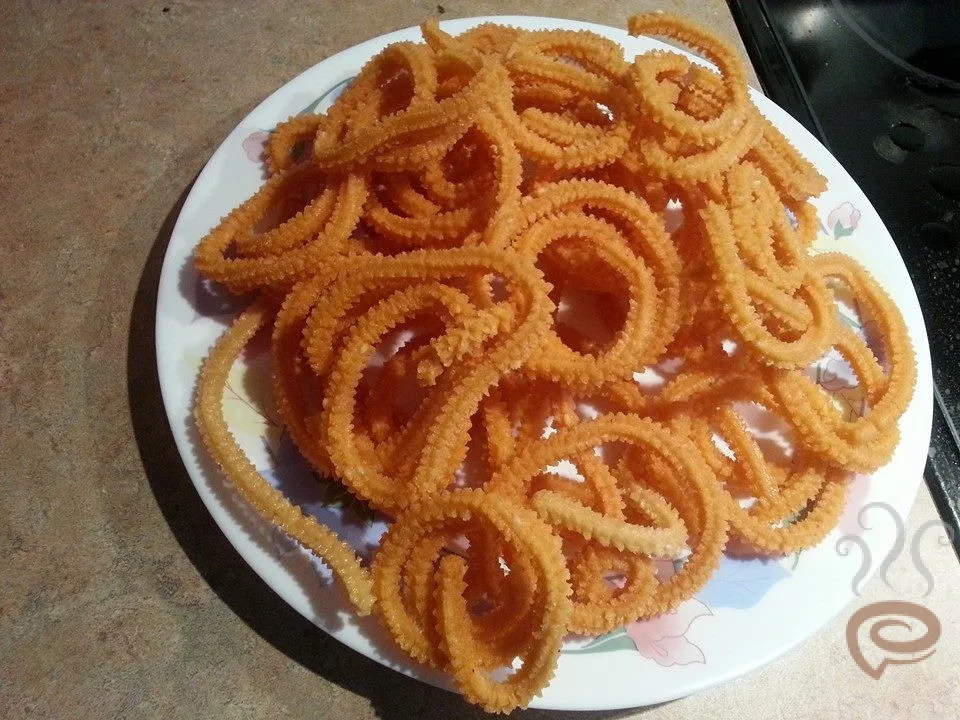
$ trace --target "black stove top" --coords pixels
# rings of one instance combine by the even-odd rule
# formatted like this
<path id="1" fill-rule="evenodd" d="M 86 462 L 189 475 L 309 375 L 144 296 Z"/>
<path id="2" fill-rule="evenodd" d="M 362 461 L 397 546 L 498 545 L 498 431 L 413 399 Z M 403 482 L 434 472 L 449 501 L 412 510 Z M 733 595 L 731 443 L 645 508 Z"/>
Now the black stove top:
<path id="1" fill-rule="evenodd" d="M 960 3 L 955 0 L 728 0 L 765 92 L 817 136 L 835 155 L 871 200 L 893 237 L 911 275 L 926 322 L 932 355 L 935 398 L 933 430 L 925 477 L 944 521 L 953 527 L 954 546 L 960 554 L 960 344 Z"/>

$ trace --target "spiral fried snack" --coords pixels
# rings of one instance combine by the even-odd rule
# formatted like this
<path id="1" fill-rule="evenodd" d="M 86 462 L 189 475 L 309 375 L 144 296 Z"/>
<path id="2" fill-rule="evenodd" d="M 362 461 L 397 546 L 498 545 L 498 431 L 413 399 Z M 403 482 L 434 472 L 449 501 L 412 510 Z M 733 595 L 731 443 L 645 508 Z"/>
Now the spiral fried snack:
<path id="1" fill-rule="evenodd" d="M 257 511 L 330 566 L 359 614 L 375 612 L 397 644 L 414 659 L 448 672 L 467 699 L 497 713 L 527 705 L 550 682 L 566 633 L 597 634 L 674 608 L 705 585 L 723 552 L 779 555 L 818 543 L 838 520 L 850 472 L 871 472 L 889 459 L 898 441 L 897 421 L 909 403 L 916 374 L 907 328 L 892 301 L 866 271 L 846 256 L 809 252 L 819 223 L 810 199 L 824 189 L 823 178 L 752 105 L 737 54 L 708 33 L 666 14 L 631 17 L 630 32 L 672 37 L 714 62 L 712 69 L 676 53 L 656 51 L 625 60 L 618 45 L 590 33 L 479 26 L 455 38 L 431 22 L 422 27 L 425 43 L 392 44 L 372 59 L 325 114 L 294 117 L 276 127 L 267 146 L 268 181 L 202 239 L 194 255 L 199 273 L 255 300 L 217 342 L 201 371 L 195 414 L 203 442 L 228 478 Z M 305 515 L 259 475 L 226 426 L 221 403 L 229 369 L 259 330 L 270 332 L 274 395 L 286 429 L 308 463 L 388 519 L 389 527 L 369 566 L 327 528 Z M 810 369 L 828 350 L 843 357 L 856 377 L 864 411 L 853 418 L 810 376 Z M 837 319 L 837 304 L 855 299 L 871 329 L 870 342 Z M 777 443 L 753 429 L 756 415 L 782 428 Z"/>

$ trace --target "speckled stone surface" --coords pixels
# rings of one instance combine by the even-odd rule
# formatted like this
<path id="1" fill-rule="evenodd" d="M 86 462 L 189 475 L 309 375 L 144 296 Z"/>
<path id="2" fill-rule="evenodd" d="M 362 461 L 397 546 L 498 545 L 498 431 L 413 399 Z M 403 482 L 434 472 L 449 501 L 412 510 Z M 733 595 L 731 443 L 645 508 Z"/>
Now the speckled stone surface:
<path id="1" fill-rule="evenodd" d="M 171 439 L 159 395 L 153 348 L 153 309 L 161 260 L 176 214 L 192 180 L 225 134 L 264 96 L 305 68 L 357 42 L 419 21 L 439 10 L 435 2 L 224 3 L 226 2 L 5 3 L 0 8 L 0 554 L 0 718 L 328 718 L 371 719 L 481 717 L 455 696 L 411 681 L 344 648 L 295 614 L 250 570 L 220 535 L 190 484 Z M 887 598 L 920 600 L 925 585 L 905 558 L 889 574 L 893 588 L 873 580 L 862 599 L 822 632 L 791 654 L 740 680 L 700 695 L 651 709 L 610 713 L 517 713 L 521 717 L 608 717 L 662 720 L 692 717 L 783 718 L 956 717 L 960 701 L 960 656 L 956 609 L 960 604 L 960 569 L 950 548 L 938 546 L 932 533 L 923 549 L 937 583 L 923 602 L 942 618 L 945 630 L 933 656 L 918 664 L 892 668 L 877 682 L 858 670 L 846 649 L 843 626 L 856 605 Z M 737 34 L 723 2 L 446 2 L 446 17 L 514 12 L 561 16 L 621 26 L 629 13 L 660 7 L 686 13 L 733 40 Z M 935 516 L 925 489 L 908 523 L 912 529 Z"/>

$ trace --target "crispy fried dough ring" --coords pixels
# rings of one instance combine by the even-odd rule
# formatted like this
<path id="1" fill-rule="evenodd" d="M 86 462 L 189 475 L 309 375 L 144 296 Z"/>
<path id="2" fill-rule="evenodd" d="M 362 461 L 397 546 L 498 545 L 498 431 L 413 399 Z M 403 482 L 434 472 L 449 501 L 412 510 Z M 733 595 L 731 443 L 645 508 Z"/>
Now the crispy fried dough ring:
<path id="1" fill-rule="evenodd" d="M 350 600 L 360 615 L 370 614 L 374 604 L 370 578 L 353 551 L 328 528 L 290 503 L 284 495 L 269 484 L 247 459 L 229 431 L 223 416 L 222 399 L 230 369 L 244 347 L 258 330 L 270 320 L 271 309 L 264 305 L 256 305 L 243 313 L 222 336 L 205 362 L 197 392 L 195 415 L 202 440 L 220 467 L 245 499 L 269 521 L 282 529 L 329 565 L 342 584 Z"/>

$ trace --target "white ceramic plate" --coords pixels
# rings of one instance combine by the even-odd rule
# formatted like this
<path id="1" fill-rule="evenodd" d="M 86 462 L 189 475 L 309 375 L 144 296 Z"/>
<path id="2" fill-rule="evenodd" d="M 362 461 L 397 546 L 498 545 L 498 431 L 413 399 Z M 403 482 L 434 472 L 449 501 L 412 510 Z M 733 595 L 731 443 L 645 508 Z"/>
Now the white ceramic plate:
<path id="1" fill-rule="evenodd" d="M 880 513 L 861 524 L 860 510 L 869 503 L 884 503 L 905 518 L 915 498 L 925 460 L 931 423 L 932 388 L 926 332 L 914 290 L 895 245 L 868 200 L 836 160 L 792 118 L 766 98 L 754 92 L 757 106 L 829 180 L 829 189 L 817 200 L 822 226 L 817 248 L 842 250 L 861 261 L 889 290 L 907 321 L 917 353 L 918 382 L 913 400 L 901 423 L 903 438 L 891 464 L 869 477 L 858 478 L 852 484 L 848 506 L 838 528 L 818 547 L 779 561 L 725 559 L 705 589 L 672 613 L 629 626 L 589 643 L 567 643 L 554 680 L 532 706 L 555 709 L 609 709 L 647 705 L 681 697 L 737 677 L 781 655 L 819 630 L 855 598 L 854 578 L 862 568 L 860 552 L 839 553 L 838 539 L 847 534 L 861 535 L 874 559 L 884 558 L 894 545 L 897 524 Z M 278 122 L 302 111 L 323 111 L 365 61 L 392 41 L 419 40 L 419 31 L 410 28 L 367 41 L 317 64 L 269 96 L 230 133 L 202 171 L 184 205 L 168 247 L 160 281 L 156 327 L 159 376 L 168 417 L 187 470 L 214 519 L 243 558 L 291 606 L 346 645 L 401 672 L 449 688 L 443 678 L 402 658 L 373 620 L 356 620 L 324 567 L 246 508 L 205 458 L 193 428 L 190 405 L 201 360 L 238 309 L 236 301 L 197 279 L 190 258 L 195 245 L 228 211 L 252 194 L 264 179 L 259 156 L 266 133 Z M 285 436 L 269 399 L 268 371 L 263 353 L 254 347 L 233 371 L 224 406 L 232 429 L 259 469 L 295 502 L 338 529 L 346 540 L 365 553 L 375 546 L 383 524 L 352 506 L 347 495 L 313 477 Z M 629 56 L 665 45 L 601 25 L 534 17 L 494 17 L 444 22 L 443 29 L 456 33 L 488 20 L 528 28 L 588 29 L 619 42 Z M 821 367 L 820 382 L 849 397 L 852 413 L 859 402 L 841 360 L 832 357 Z"/>

